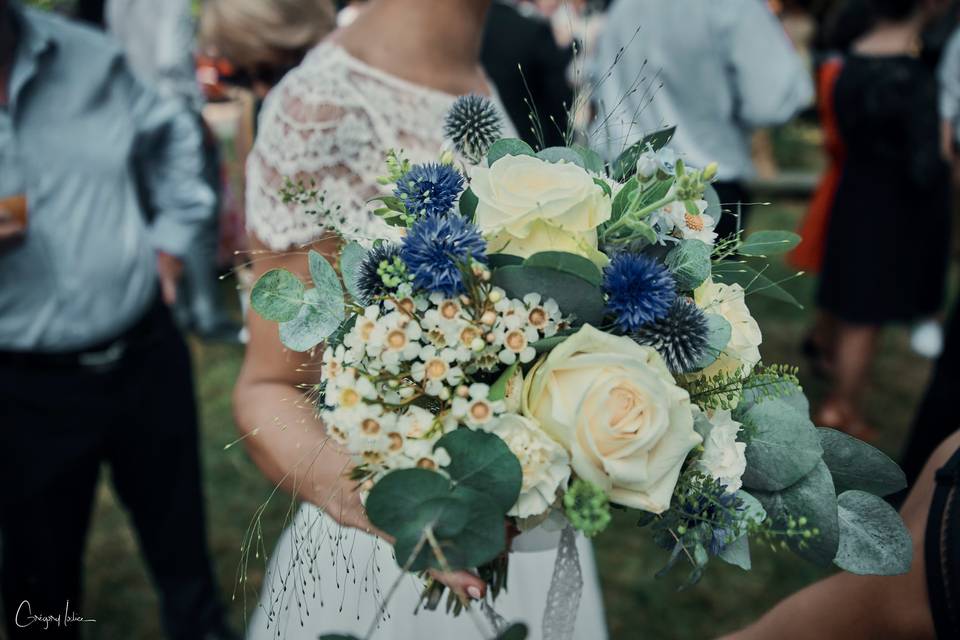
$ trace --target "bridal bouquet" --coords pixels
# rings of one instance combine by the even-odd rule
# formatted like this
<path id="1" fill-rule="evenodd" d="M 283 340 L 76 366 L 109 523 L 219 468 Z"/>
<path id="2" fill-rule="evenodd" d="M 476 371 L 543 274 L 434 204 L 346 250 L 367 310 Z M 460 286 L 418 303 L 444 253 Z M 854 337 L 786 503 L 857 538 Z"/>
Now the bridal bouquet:
<path id="1" fill-rule="evenodd" d="M 625 509 L 666 553 L 666 569 L 685 562 L 695 583 L 713 557 L 749 570 L 751 542 L 790 549 L 811 561 L 862 574 L 895 574 L 909 570 L 911 539 L 897 513 L 880 497 L 905 487 L 901 470 L 881 452 L 839 432 L 814 427 L 793 367 L 761 364 L 761 332 L 745 301 L 754 292 L 792 302 L 790 295 L 765 274 L 764 258 L 793 249 L 800 238 L 789 232 L 765 231 L 719 239 L 713 229 L 723 212 L 710 182 L 717 167 L 689 168 L 668 149 L 672 128 L 646 136 L 609 165 L 582 145 L 536 151 L 519 139 L 501 138 L 498 115 L 488 101 L 472 96 L 459 99 L 447 119 L 447 133 L 455 149 L 431 164 L 411 165 L 399 151 L 388 154 L 384 182 L 393 186 L 377 211 L 402 240 L 345 244 L 335 266 L 314 251 L 309 254 L 312 288 L 286 270 L 266 272 L 252 291 L 253 308 L 279 325 L 280 337 L 293 350 L 323 349 L 317 410 L 330 438 L 354 459 L 351 474 L 373 525 L 395 539 L 395 558 L 405 571 L 477 569 L 497 594 L 504 585 L 511 537 L 538 527 L 597 535 L 609 524 L 612 509 Z M 434 582 L 424 593 L 428 606 L 436 606 L 443 588 Z"/>

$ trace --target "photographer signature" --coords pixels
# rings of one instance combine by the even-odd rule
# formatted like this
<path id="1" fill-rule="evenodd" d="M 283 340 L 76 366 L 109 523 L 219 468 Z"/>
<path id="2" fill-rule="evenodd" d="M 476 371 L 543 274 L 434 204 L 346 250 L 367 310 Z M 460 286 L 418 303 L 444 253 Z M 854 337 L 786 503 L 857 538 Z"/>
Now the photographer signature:
<path id="1" fill-rule="evenodd" d="M 15 623 L 18 628 L 25 628 L 41 624 L 44 630 L 49 629 L 52 624 L 58 627 L 66 627 L 70 624 L 76 623 L 93 622 L 97 621 L 94 619 L 88 619 L 78 615 L 70 610 L 70 602 L 68 599 L 62 612 L 55 614 L 33 614 L 29 600 L 23 600 L 18 607 L 15 618 Z"/>

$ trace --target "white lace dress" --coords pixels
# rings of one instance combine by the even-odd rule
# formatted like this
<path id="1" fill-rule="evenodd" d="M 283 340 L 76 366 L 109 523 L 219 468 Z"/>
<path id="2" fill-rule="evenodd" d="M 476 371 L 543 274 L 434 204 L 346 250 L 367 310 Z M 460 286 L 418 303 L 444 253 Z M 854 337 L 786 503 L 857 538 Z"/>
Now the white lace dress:
<path id="1" fill-rule="evenodd" d="M 247 217 L 249 229 L 270 248 L 281 251 L 307 244 L 330 232 L 361 241 L 394 237 L 395 231 L 371 214 L 367 201 L 380 190 L 375 178 L 384 173 L 384 150 L 401 148 L 413 162 L 435 160 L 443 144 L 442 123 L 454 96 L 407 82 L 363 63 L 335 44 L 323 43 L 278 85 L 266 102 L 255 147 L 248 161 Z M 353 633 L 363 638 L 390 586 L 400 574 L 389 545 L 356 529 L 344 529 L 313 505 L 303 505 L 283 535 L 271 557 L 259 604 L 249 623 L 249 640 L 278 638 L 315 640 L 320 633 Z M 511 557 L 507 591 L 495 601 L 495 610 L 509 621 L 523 621 L 531 628 L 531 640 L 542 639 L 541 624 L 556 555 L 555 537 L 521 536 Z M 454 617 L 441 610 L 415 613 L 422 588 L 418 579 L 404 576 L 374 637 L 380 640 L 465 640 L 484 637 L 487 626 L 467 613 Z M 591 544 L 582 538 L 578 541 L 584 584 L 574 638 L 602 640 L 607 636 Z M 287 179 L 312 184 L 326 196 L 323 208 L 284 203 L 279 193 Z"/>

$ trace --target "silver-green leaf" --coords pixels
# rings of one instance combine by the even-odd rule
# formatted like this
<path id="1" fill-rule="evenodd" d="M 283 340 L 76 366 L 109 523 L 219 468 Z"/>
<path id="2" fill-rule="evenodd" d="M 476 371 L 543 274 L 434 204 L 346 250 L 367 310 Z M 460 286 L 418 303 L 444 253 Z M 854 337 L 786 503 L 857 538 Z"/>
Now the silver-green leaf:
<path id="1" fill-rule="evenodd" d="M 861 575 L 902 575 L 911 569 L 913 547 L 910 534 L 899 514 L 882 498 L 862 491 L 850 490 L 841 494 L 838 499 L 838 509 L 840 536 L 838 550 L 834 561 L 837 566 L 849 572 Z"/>
<path id="2" fill-rule="evenodd" d="M 265 319 L 274 322 L 286 322 L 296 318 L 304 303 L 305 287 L 298 277 L 286 269 L 273 269 L 263 274 L 255 284 L 251 293 L 251 305 L 255 311 Z"/>

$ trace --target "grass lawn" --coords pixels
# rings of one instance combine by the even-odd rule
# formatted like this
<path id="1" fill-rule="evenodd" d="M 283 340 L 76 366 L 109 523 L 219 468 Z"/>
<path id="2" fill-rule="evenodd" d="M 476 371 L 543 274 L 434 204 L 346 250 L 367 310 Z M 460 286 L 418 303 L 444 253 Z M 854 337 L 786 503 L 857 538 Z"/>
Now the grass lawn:
<path id="1" fill-rule="evenodd" d="M 750 573 L 714 561 L 702 582 L 688 591 L 676 593 L 683 576 L 682 569 L 660 581 L 652 577 L 666 559 L 665 553 L 654 546 L 629 516 L 620 515 L 598 542 L 597 550 L 611 635 L 616 639 L 650 638 L 689 639 L 707 638 L 752 620 L 778 600 L 824 574 L 785 553 L 754 549 L 754 571 Z M 230 392 L 243 354 L 241 348 L 193 344 L 203 428 L 203 449 L 210 538 L 220 581 L 236 626 L 243 626 L 242 597 L 231 600 L 241 555 L 241 541 L 255 511 L 271 490 L 247 458 L 241 446 L 224 449 L 236 436 L 230 410 Z M 80 612 L 99 621 L 86 627 L 90 639 L 148 639 L 160 637 L 156 597 L 137 552 L 135 536 L 107 481 L 100 489 L 87 557 L 87 599 Z M 884 434 L 878 446 L 896 455 L 928 375 L 930 365 L 910 352 L 903 329 L 886 332 L 869 397 L 869 415 Z M 797 349 L 809 315 L 757 295 L 749 301 L 764 330 L 764 361 L 803 364 Z M 754 227 L 794 228 L 803 206 L 786 203 L 755 211 Z M 272 548 L 290 501 L 279 496 L 263 516 L 265 546 Z M 814 280 L 808 277 L 786 285 L 808 306 L 814 289 Z M 801 370 L 801 378 L 814 402 L 822 393 L 824 387 Z M 250 564 L 248 589 L 254 593 L 262 576 L 262 562 Z"/>

